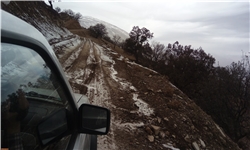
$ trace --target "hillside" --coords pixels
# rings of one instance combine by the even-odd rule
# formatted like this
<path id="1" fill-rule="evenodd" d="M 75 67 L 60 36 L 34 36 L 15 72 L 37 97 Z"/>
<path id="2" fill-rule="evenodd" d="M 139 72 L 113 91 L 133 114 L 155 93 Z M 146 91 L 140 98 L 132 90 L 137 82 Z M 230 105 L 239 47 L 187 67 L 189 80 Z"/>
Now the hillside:
<path id="1" fill-rule="evenodd" d="M 58 13 L 54 10 L 53 10 L 47 5 L 42 1 L 14 1 L 16 2 L 11 1 L 11 2 L 7 4 L 8 3 L 1 2 L 1 8 L 6 11 L 14 15 L 27 22 L 36 28 L 43 34 L 50 44 L 55 51 L 56 54 L 59 55 L 64 51 L 65 51 L 72 48 L 76 48 L 80 42 L 80 37 L 76 35 L 71 33 L 66 27 L 69 20 L 63 21 Z"/>
<path id="2" fill-rule="evenodd" d="M 148 150 L 165 149 L 169 150 L 186 149 L 227 149 L 236 150 L 240 148 L 228 137 L 218 125 L 190 99 L 181 91 L 169 82 L 168 78 L 154 71 L 139 65 L 133 62 L 134 58 L 119 48 L 113 49 L 112 44 L 104 40 L 91 37 L 86 29 L 66 29 L 61 19 L 55 20 L 58 16 L 53 10 L 49 10 L 48 6 L 43 2 L 10 2 L 9 5 L 2 4 L 2 9 L 9 11 L 33 25 L 43 33 L 55 51 L 73 89 L 77 93 L 86 94 L 92 104 L 106 107 L 111 110 L 111 127 L 108 135 L 98 137 L 98 149 L 105 150 L 118 150 L 122 149 L 135 150 L 141 149 Z M 92 24 L 85 20 L 88 25 Z M 108 25 L 110 29 L 114 27 Z M 30 8 L 26 9 L 27 5 Z"/>

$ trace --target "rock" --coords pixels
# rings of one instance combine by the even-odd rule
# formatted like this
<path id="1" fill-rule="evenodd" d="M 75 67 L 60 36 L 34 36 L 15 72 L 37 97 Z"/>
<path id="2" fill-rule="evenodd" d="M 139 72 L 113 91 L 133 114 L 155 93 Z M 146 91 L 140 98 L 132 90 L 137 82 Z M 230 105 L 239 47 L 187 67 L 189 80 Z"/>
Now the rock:
<path id="1" fill-rule="evenodd" d="M 162 119 L 158 117 L 157 118 L 158 123 L 162 123 L 161 122 Z"/>
<path id="2" fill-rule="evenodd" d="M 149 142 L 154 142 L 154 136 L 150 135 L 148 135 L 148 138 Z"/>
<path id="3" fill-rule="evenodd" d="M 243 149 L 241 150 L 249 150 L 250 144 L 250 137 L 249 139 L 246 135 L 245 137 L 241 138 L 238 142 L 239 147 Z"/>
<path id="4" fill-rule="evenodd" d="M 143 93 L 146 95 L 149 93 L 147 92 Z"/>
<path id="5" fill-rule="evenodd" d="M 161 89 L 156 92 L 158 93 L 162 93 L 162 90 Z"/>
<path id="6" fill-rule="evenodd" d="M 177 128 L 177 126 L 178 125 L 174 124 L 174 128 Z"/>
<path id="7" fill-rule="evenodd" d="M 200 149 L 197 143 L 195 142 L 193 142 L 192 145 L 194 149 L 195 150 L 200 150 Z"/>
<path id="8" fill-rule="evenodd" d="M 153 92 L 155 91 L 151 88 L 148 88 L 149 91 Z"/>
<path id="9" fill-rule="evenodd" d="M 150 79 L 152 76 L 153 75 L 149 75 Z"/>
<path id="10" fill-rule="evenodd" d="M 168 122 L 170 120 L 166 117 L 163 119 Z"/>
<path id="11" fill-rule="evenodd" d="M 134 86 L 130 86 L 129 88 L 130 92 L 136 92 L 136 90 Z"/>
<path id="12" fill-rule="evenodd" d="M 190 143 L 191 141 L 189 134 L 188 136 L 187 134 L 184 138 L 185 141 Z"/>
<path id="13" fill-rule="evenodd" d="M 165 133 L 168 137 L 170 134 L 167 130 Z"/>
<path id="14" fill-rule="evenodd" d="M 145 128 L 145 129 L 148 134 L 151 135 L 153 134 L 153 131 L 148 127 Z"/>
<path id="15" fill-rule="evenodd" d="M 151 126 L 153 130 L 155 135 L 158 135 L 161 129 L 161 127 L 152 125 Z"/>
<path id="16" fill-rule="evenodd" d="M 206 146 L 203 140 L 201 139 L 199 139 L 202 147 L 203 148 L 207 147 Z"/>
<path id="17" fill-rule="evenodd" d="M 187 119 L 184 117 L 182 117 L 182 121 L 185 122 Z"/>
<path id="18" fill-rule="evenodd" d="M 196 128 L 192 125 L 191 128 L 193 130 Z"/>
<path id="19" fill-rule="evenodd" d="M 165 138 L 166 134 L 162 131 L 161 130 L 159 134 L 160 138 Z"/>
<path id="20" fill-rule="evenodd" d="M 125 99 L 123 98 L 125 97 L 120 97 L 121 100 Z"/>
<path id="21" fill-rule="evenodd" d="M 176 136 L 174 135 L 171 136 L 174 138 L 176 138 Z"/>

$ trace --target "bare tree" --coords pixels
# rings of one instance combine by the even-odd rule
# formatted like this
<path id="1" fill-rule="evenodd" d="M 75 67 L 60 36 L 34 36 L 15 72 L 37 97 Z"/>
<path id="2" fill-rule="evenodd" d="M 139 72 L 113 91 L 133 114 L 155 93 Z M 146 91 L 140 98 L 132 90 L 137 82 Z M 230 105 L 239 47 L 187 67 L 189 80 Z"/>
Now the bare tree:
<path id="1" fill-rule="evenodd" d="M 118 45 L 120 41 L 121 37 L 118 35 L 114 35 L 112 39 L 114 43 L 114 50 L 116 46 L 117 45 Z"/>
<path id="2" fill-rule="evenodd" d="M 64 12 L 69 15 L 69 16 L 74 17 L 75 13 L 70 9 L 67 9 L 62 12 Z"/>
<path id="3" fill-rule="evenodd" d="M 139 55 L 141 55 L 145 45 L 148 45 L 148 39 L 154 38 L 153 37 L 153 33 L 149 32 L 151 31 L 144 27 L 143 28 L 139 28 L 139 26 L 134 26 L 132 30 L 129 34 L 130 38 L 126 39 L 125 44 L 125 50 L 127 50 L 129 52 L 133 53 L 136 59 L 136 62 L 140 61 L 139 60 Z"/>
<path id="4" fill-rule="evenodd" d="M 83 18 L 81 17 L 83 17 L 81 13 L 77 12 L 79 13 L 77 13 L 74 15 L 74 19 L 78 21 L 81 19 Z"/>
<path id="5" fill-rule="evenodd" d="M 59 14 L 61 12 L 61 8 L 57 7 L 55 9 Z"/>
<path id="6" fill-rule="evenodd" d="M 158 42 L 153 41 L 152 44 L 152 51 L 151 60 L 157 62 L 160 60 L 163 55 L 164 50 L 165 48 L 164 44 L 161 44 Z"/>
<path id="7" fill-rule="evenodd" d="M 103 38 L 106 34 L 107 36 L 107 31 L 106 26 L 100 23 L 98 24 L 97 24 L 94 26 L 90 26 L 89 29 L 96 38 L 101 37 Z"/>

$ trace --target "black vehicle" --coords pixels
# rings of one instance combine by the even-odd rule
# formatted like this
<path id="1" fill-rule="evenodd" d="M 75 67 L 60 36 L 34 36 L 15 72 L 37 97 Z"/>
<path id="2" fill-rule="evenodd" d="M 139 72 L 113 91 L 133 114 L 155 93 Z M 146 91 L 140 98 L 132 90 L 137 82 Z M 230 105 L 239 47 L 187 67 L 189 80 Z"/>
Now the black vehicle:
<path id="1" fill-rule="evenodd" d="M 58 61 L 56 56 L 48 43 L 41 33 L 33 27 L 20 19 L 4 11 L 0 11 L 2 15 L 1 20 L 2 24 L 1 31 L 1 148 L 18 149 L 97 149 L 97 135 L 108 134 L 110 123 L 110 112 L 108 109 L 92 105 L 90 105 L 86 96 L 73 93 L 71 88 Z"/>

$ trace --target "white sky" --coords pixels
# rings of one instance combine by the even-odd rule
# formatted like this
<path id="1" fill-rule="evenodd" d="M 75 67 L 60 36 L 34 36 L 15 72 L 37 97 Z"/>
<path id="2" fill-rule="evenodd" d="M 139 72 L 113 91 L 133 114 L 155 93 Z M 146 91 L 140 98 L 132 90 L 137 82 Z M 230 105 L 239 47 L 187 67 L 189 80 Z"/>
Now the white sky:
<path id="1" fill-rule="evenodd" d="M 249 54 L 249 36 L 250 32 L 249 27 L 249 11 L 250 9 L 248 1 L 242 2 L 198 2 L 190 1 L 166 2 L 154 0 L 148 1 L 131 2 L 113 0 L 107 2 L 97 1 L 93 2 L 81 1 L 74 2 L 70 1 L 60 0 L 62 2 L 54 2 L 53 7 L 60 7 L 62 10 L 67 9 L 72 9 L 75 13 L 79 12 L 84 16 L 90 16 L 107 22 L 117 26 L 129 33 L 133 26 L 145 27 L 154 33 L 153 41 L 159 42 L 165 45 L 178 41 L 182 45 L 192 45 L 193 48 L 197 48 L 201 46 L 206 52 L 212 55 L 216 58 L 216 64 L 218 63 L 223 66 L 228 65 L 232 62 L 240 60 L 243 51 L 245 54 Z"/>

